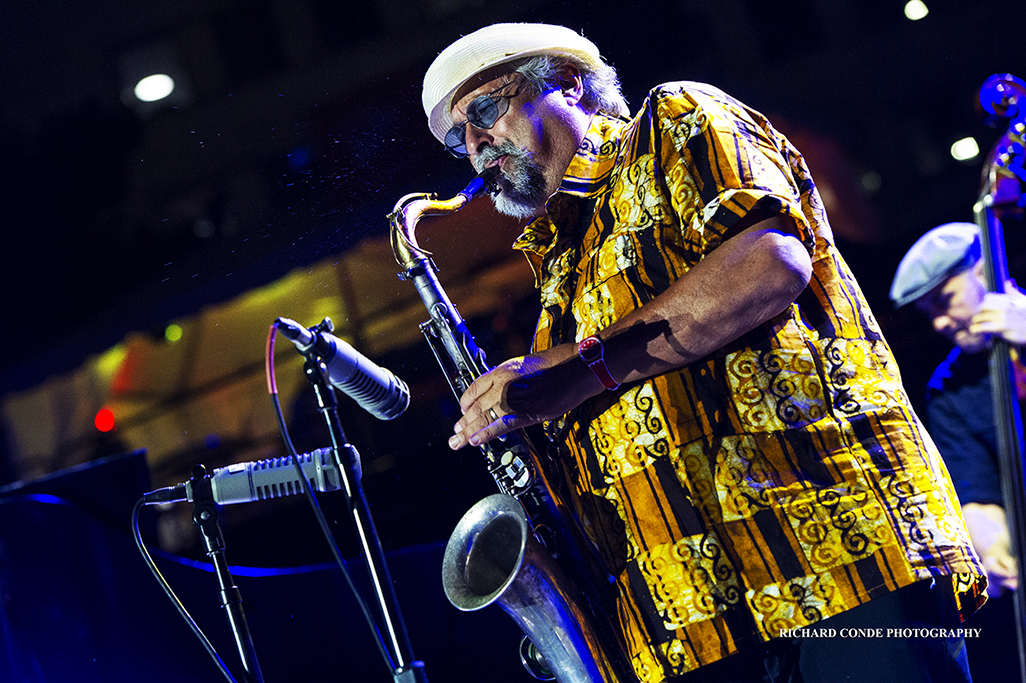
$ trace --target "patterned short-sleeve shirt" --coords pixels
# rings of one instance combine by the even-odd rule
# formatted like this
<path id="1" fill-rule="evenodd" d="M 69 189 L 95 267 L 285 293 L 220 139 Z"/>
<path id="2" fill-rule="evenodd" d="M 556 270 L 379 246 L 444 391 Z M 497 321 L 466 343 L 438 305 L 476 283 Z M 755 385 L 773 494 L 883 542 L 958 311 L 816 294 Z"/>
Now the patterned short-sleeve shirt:
<path id="1" fill-rule="evenodd" d="M 895 361 L 858 286 L 835 247 L 820 197 L 801 156 L 763 117 L 710 85 L 672 82 L 651 91 L 639 115 L 628 121 L 597 114 L 544 217 L 533 221 L 516 243 L 534 267 L 543 305 L 534 340 L 537 351 L 586 338 L 651 300 L 718 246 L 730 228 L 751 211 L 789 215 L 811 256 L 814 270 L 809 285 L 786 311 L 708 356 L 680 369 L 605 392 L 549 426 L 565 455 L 563 463 L 575 493 L 574 505 L 619 581 L 618 615 L 633 667 L 642 681 L 661 681 L 724 657 L 743 647 L 819 621 L 918 580 L 950 575 L 967 614 L 983 601 L 984 574 L 970 544 L 948 475 L 933 443 L 907 401 Z"/>

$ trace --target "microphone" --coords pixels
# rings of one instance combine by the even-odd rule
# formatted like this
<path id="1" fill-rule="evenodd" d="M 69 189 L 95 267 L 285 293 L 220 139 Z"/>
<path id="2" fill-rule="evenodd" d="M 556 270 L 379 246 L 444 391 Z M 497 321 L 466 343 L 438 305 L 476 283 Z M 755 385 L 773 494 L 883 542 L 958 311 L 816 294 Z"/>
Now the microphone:
<path id="1" fill-rule="evenodd" d="M 410 398 L 408 386 L 388 370 L 377 365 L 344 341 L 328 333 L 334 328 L 330 320 L 326 318 L 324 324 L 328 331 L 321 331 L 316 328 L 308 329 L 288 318 L 278 318 L 276 322 L 283 335 L 292 341 L 304 356 L 316 356 L 327 367 L 327 379 L 334 386 L 352 398 L 369 413 L 381 420 L 391 420 L 402 414 L 409 405 Z"/>
<path id="2" fill-rule="evenodd" d="M 214 502 L 221 505 L 251 502 L 303 493 L 303 487 L 290 456 L 263 460 L 235 464 L 213 470 L 210 476 Z M 312 489 L 323 492 L 341 489 L 341 475 L 330 448 L 323 448 L 314 451 L 298 455 L 302 470 Z M 144 504 L 174 503 L 194 500 L 191 481 L 146 493 L 143 497 Z M 350 453 L 354 460 L 355 477 L 359 478 L 359 459 L 353 449 Z"/>

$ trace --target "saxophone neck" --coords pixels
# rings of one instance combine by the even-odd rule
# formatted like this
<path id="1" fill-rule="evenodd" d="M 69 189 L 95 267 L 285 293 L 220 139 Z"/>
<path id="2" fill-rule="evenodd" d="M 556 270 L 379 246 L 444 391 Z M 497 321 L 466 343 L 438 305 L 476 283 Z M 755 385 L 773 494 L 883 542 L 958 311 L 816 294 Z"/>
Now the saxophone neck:
<path id="1" fill-rule="evenodd" d="M 421 247 L 417 241 L 415 232 L 418 223 L 423 216 L 432 215 L 443 215 L 455 212 L 464 207 L 468 202 L 486 192 L 494 194 L 498 191 L 495 181 L 499 170 L 497 166 L 486 169 L 470 181 L 470 183 L 453 198 L 446 200 L 438 200 L 435 194 L 408 194 L 398 201 L 389 217 L 391 226 L 390 237 L 394 255 L 399 265 L 407 272 L 419 264 L 430 260 L 431 253 Z"/>

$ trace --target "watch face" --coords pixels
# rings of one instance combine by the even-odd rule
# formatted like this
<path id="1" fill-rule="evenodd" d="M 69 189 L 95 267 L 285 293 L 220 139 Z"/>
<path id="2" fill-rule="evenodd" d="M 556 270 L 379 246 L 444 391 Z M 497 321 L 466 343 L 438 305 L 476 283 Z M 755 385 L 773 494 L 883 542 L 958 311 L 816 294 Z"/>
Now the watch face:
<path id="1" fill-rule="evenodd" d="M 594 337 L 583 339 L 579 346 L 579 354 L 583 360 L 590 363 L 600 359 L 602 352 L 602 345 L 601 341 Z"/>

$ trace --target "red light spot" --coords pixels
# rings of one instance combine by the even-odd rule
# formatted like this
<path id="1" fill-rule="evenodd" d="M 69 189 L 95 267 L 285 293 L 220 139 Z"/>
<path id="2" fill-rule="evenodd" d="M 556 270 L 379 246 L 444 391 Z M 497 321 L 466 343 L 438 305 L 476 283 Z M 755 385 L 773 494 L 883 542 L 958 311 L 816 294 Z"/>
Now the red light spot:
<path id="1" fill-rule="evenodd" d="M 102 432 L 108 432 L 114 429 L 115 423 L 115 418 L 113 412 L 107 408 L 102 408 L 97 413 L 94 419 L 94 424 L 97 429 Z"/>

